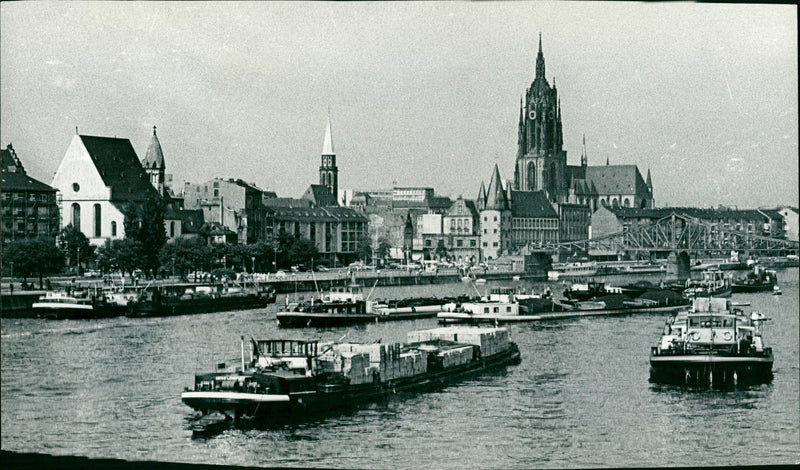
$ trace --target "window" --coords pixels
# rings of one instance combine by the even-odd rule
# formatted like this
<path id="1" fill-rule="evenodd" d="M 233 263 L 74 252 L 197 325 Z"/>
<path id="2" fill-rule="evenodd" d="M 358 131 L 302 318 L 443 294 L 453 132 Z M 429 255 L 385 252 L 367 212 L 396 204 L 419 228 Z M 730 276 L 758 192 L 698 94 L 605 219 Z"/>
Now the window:
<path id="1" fill-rule="evenodd" d="M 100 204 L 94 204 L 94 237 L 101 237 L 101 209 Z"/>
<path id="2" fill-rule="evenodd" d="M 72 184 L 72 188 L 74 192 L 78 192 L 80 189 L 80 187 L 78 183 L 77 182 Z"/>
<path id="3" fill-rule="evenodd" d="M 172 221 L 170 223 L 170 237 L 173 238 L 175 237 L 175 223 L 176 222 Z"/>
<path id="4" fill-rule="evenodd" d="M 81 216 L 80 211 L 80 205 L 77 203 L 72 203 L 72 215 L 71 222 L 73 226 L 76 230 L 80 231 L 80 220 Z"/>
<path id="5" fill-rule="evenodd" d="M 112 221 L 111 224 L 111 236 L 114 237 L 117 235 L 117 225 L 116 221 Z"/>

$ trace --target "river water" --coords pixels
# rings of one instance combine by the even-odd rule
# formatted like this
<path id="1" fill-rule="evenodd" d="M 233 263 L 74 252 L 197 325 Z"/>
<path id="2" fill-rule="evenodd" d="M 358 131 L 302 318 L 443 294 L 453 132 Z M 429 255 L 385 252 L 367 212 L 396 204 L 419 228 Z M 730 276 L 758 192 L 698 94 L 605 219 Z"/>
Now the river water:
<path id="1" fill-rule="evenodd" d="M 410 330 L 437 327 L 435 319 L 377 324 L 348 329 L 281 330 L 276 326 L 274 305 L 267 309 L 154 319 L 117 318 L 92 321 L 60 321 L 2 319 L 2 450 L 109 458 L 242 465 L 359 468 L 532 468 L 800 464 L 800 345 L 798 268 L 778 271 L 784 295 L 734 294 L 734 301 L 751 302 L 752 308 L 767 314 L 766 341 L 776 353 L 772 383 L 724 391 L 649 384 L 649 351 L 663 329 L 665 313 L 567 320 L 509 326 L 522 354 L 521 364 L 431 393 L 397 395 L 384 401 L 311 421 L 250 429 L 231 429 L 211 438 L 193 439 L 187 425 L 193 411 L 179 401 L 182 389 L 192 384 L 194 372 L 206 372 L 217 362 L 239 363 L 240 336 L 336 339 L 402 341 Z M 472 285 L 452 284 L 376 289 L 375 298 L 475 293 Z M 495 282 L 478 289 L 518 284 L 527 287 L 563 289 L 559 283 L 507 283 Z M 636 280 L 614 276 L 610 284 Z"/>

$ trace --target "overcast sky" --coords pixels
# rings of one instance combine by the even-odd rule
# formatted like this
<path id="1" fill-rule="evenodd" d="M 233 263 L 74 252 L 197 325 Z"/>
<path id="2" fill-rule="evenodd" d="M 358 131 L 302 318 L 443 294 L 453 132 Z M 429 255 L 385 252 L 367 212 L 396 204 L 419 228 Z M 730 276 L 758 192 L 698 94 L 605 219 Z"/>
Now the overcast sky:
<path id="1" fill-rule="evenodd" d="M 589 164 L 637 164 L 644 177 L 651 169 L 657 207 L 735 205 L 741 208 L 783 204 L 798 205 L 798 127 L 797 10 L 795 5 L 741 5 L 544 2 L 475 3 L 149 3 L 7 3 L 0 3 L 0 146 L 12 142 L 30 175 L 49 184 L 78 125 L 80 134 L 129 138 L 142 159 L 156 124 L 168 171 L 179 181 L 203 182 L 217 176 L 241 178 L 284 196 L 300 197 L 309 184 L 316 183 L 329 106 L 341 188 L 376 189 L 395 185 L 435 187 L 438 194 L 474 198 L 496 162 L 504 179 L 513 179 L 520 97 L 533 80 L 539 36 L 541 31 L 548 80 L 556 82 L 562 106 L 564 142 L 569 164 L 579 165 L 582 134 L 586 135 Z"/>

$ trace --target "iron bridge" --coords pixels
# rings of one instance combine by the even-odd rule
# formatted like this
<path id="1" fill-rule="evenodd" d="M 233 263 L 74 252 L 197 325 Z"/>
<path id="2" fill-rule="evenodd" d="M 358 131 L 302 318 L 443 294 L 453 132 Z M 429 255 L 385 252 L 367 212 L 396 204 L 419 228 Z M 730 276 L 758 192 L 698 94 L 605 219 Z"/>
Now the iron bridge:
<path id="1" fill-rule="evenodd" d="M 671 215 L 660 219 L 651 224 L 632 227 L 619 232 L 592 239 L 568 242 L 560 242 L 532 243 L 529 248 L 539 251 L 543 250 L 549 252 L 563 250 L 587 252 L 591 251 L 611 253 L 632 252 L 683 251 L 690 253 L 728 252 L 733 251 L 745 253 L 772 253 L 784 255 L 791 254 L 798 255 L 799 242 L 757 235 L 744 231 L 721 228 L 704 221 L 683 214 L 673 213 Z"/>

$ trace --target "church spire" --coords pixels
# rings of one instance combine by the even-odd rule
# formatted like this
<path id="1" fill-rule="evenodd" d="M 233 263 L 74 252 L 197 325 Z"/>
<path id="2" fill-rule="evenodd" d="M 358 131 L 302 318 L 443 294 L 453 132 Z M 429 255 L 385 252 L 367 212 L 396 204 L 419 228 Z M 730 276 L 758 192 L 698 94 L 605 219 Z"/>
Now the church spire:
<path id="1" fill-rule="evenodd" d="M 165 193 L 165 163 L 162 149 L 156 131 L 156 126 L 153 126 L 153 134 L 144 159 L 142 165 L 150 178 L 151 183 L 162 197 Z"/>
<path id="2" fill-rule="evenodd" d="M 540 78 L 545 79 L 545 64 L 542 50 L 541 33 L 540 31 L 539 36 L 539 48 L 537 56 L 536 65 L 536 73 L 535 78 Z"/>
<path id="3" fill-rule="evenodd" d="M 329 111 L 328 118 L 325 133 L 323 145 L 322 155 L 335 155 L 333 147 L 331 127 L 330 113 Z"/>
<path id="4" fill-rule="evenodd" d="M 646 184 L 648 188 L 652 191 L 652 181 L 651 176 L 650 169 L 648 168 L 646 180 Z"/>
<path id="5" fill-rule="evenodd" d="M 588 158 L 586 149 L 586 145 L 585 134 L 583 134 L 583 145 L 581 157 L 581 166 L 586 167 L 588 163 Z"/>

